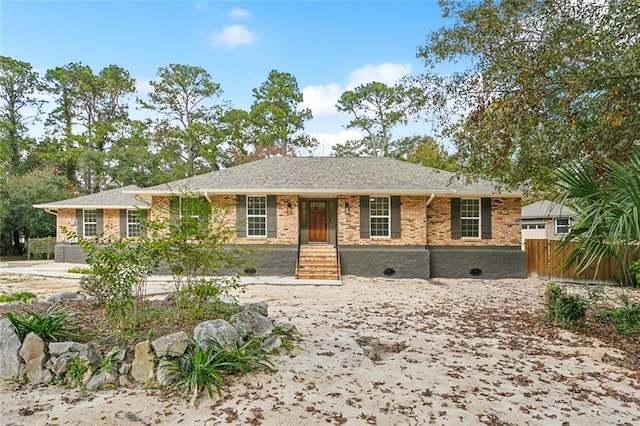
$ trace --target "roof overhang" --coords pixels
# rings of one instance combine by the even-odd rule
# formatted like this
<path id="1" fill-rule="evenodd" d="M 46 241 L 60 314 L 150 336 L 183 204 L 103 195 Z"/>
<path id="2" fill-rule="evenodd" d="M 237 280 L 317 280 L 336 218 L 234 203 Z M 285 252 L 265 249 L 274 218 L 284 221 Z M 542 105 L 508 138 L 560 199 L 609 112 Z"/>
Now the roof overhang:
<path id="1" fill-rule="evenodd" d="M 150 206 L 146 205 L 142 206 L 124 205 L 74 205 L 52 204 L 36 204 L 32 206 L 35 208 L 52 209 L 52 210 L 59 209 L 127 209 L 131 210 L 135 209 L 139 209 L 143 210 L 150 209 Z"/>

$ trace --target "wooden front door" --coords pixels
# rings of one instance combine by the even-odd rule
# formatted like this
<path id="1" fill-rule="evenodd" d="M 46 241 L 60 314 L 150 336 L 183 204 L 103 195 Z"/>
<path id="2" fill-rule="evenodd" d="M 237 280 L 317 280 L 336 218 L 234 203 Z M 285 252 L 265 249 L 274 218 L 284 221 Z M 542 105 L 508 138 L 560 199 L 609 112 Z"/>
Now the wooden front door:
<path id="1" fill-rule="evenodd" d="M 308 228 L 309 242 L 327 242 L 327 223 L 328 225 L 327 205 L 327 201 L 309 201 Z"/>

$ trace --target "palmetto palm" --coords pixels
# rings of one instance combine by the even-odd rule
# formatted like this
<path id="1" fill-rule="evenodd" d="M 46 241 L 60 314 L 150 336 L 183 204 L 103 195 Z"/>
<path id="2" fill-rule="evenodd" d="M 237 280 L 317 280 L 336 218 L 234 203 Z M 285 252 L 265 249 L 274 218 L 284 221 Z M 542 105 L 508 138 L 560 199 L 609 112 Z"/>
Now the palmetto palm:
<path id="1" fill-rule="evenodd" d="M 619 278 L 623 284 L 632 284 L 633 280 L 630 265 L 637 250 L 640 237 L 640 152 L 634 152 L 626 163 L 609 161 L 597 170 L 590 162 L 584 161 L 567 166 L 557 172 L 559 191 L 555 200 L 576 210 L 576 218 L 571 230 L 563 240 L 563 245 L 571 241 L 577 243 L 578 247 L 568 259 L 568 265 L 575 265 L 582 271 L 593 264 L 598 269 L 604 260 L 611 257 L 617 261 Z"/>

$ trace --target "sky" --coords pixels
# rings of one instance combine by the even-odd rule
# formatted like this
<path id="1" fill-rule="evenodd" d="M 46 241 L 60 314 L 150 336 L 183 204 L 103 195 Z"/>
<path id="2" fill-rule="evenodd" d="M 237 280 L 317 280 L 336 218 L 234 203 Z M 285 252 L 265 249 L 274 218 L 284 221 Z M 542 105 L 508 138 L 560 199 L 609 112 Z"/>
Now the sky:
<path id="1" fill-rule="evenodd" d="M 223 89 L 222 98 L 237 108 L 248 109 L 253 101 L 252 89 L 261 86 L 271 70 L 290 73 L 295 77 L 304 96 L 304 106 L 312 110 L 314 118 L 306 124 L 306 131 L 321 142 L 312 155 L 330 155 L 333 144 L 360 137 L 358 131 L 344 129 L 350 116 L 336 112 L 335 105 L 342 92 L 371 81 L 381 81 L 390 85 L 407 74 L 419 74 L 426 70 L 422 60 L 415 57 L 418 47 L 424 44 L 428 33 L 444 25 L 436 0 L 410 1 L 214 1 L 197 0 L 85 1 L 0 0 L 0 54 L 30 63 L 41 75 L 48 69 L 77 62 L 90 66 L 95 73 L 111 63 L 127 69 L 136 80 L 138 94 L 147 93 L 159 67 L 174 63 L 203 67 Z M 429 123 L 422 121 L 397 130 L 399 135 L 429 134 Z M 130 116 L 141 119 L 145 113 L 134 109 L 135 101 L 131 99 Z M 449 72 L 445 64 L 441 72 Z"/>

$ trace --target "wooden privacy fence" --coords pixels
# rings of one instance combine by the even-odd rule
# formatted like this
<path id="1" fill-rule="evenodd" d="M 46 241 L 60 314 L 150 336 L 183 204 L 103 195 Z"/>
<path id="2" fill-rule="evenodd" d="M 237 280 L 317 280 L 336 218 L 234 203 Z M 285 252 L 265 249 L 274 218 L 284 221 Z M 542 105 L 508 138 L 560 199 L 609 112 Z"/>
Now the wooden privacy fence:
<path id="1" fill-rule="evenodd" d="M 30 259 L 34 256 L 46 256 L 47 260 L 54 257 L 55 239 L 51 238 L 30 238 L 27 242 L 27 259 L 31 260 Z"/>
<path id="2" fill-rule="evenodd" d="M 559 249 L 560 241 L 556 240 L 532 239 L 527 239 L 525 242 L 525 250 L 527 262 L 527 275 L 547 279 L 568 281 L 591 282 L 619 283 L 619 280 L 616 261 L 612 259 L 603 259 L 597 272 L 595 265 L 592 265 L 584 271 L 578 273 L 578 268 L 573 266 L 566 270 L 563 269 L 564 262 L 576 248 L 578 244 L 570 243 Z M 637 252 L 632 260 L 637 260 L 639 257 Z"/>

